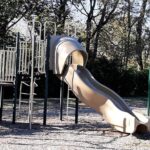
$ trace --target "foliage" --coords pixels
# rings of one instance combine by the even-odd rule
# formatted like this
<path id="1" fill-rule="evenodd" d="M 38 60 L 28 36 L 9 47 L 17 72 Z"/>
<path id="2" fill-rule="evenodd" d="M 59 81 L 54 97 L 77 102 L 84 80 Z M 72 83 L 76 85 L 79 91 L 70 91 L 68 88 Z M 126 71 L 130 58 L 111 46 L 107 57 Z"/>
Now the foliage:
<path id="1" fill-rule="evenodd" d="M 37 15 L 38 20 L 43 24 L 47 21 L 52 21 L 56 23 L 58 34 L 60 34 L 64 32 L 65 25 L 69 22 L 74 19 L 74 13 L 71 17 L 72 6 L 75 8 L 75 13 L 79 13 L 79 15 L 83 15 L 85 18 L 85 22 L 82 23 L 83 28 L 79 30 L 77 34 L 80 41 L 85 43 L 86 49 L 91 57 L 93 57 L 89 61 L 87 66 L 90 70 L 96 79 L 113 89 L 119 93 L 124 96 L 141 95 L 146 95 L 147 91 L 147 71 L 143 69 L 149 68 L 150 42 L 150 29 L 148 20 L 150 16 L 150 2 L 147 0 L 141 0 L 139 3 L 134 0 L 111 0 L 113 1 L 106 0 L 104 1 L 94 0 L 28 0 L 0 0 L 0 11 L 1 9 L 0 18 L 0 46 L 6 44 L 12 45 L 14 42 L 15 33 L 10 32 L 11 27 L 17 23 L 21 18 L 31 19 L 31 15 L 33 14 Z M 50 79 L 50 84 L 55 85 L 59 85 L 58 81 L 54 82 L 54 81 Z M 39 85 L 44 85 L 44 77 L 42 77 L 42 84 Z M 57 93 L 53 87 L 52 94 Z M 49 24 L 49 28 L 53 28 L 51 24 Z M 137 68 L 144 71 L 137 71 L 136 67 Z M 45 89 L 42 86 L 41 89 Z M 43 93 L 40 90 L 39 93 Z"/>
<path id="2" fill-rule="evenodd" d="M 122 96 L 147 96 L 148 84 L 147 86 L 148 80 L 148 71 L 146 70 L 141 71 L 137 71 L 133 69 L 127 69 L 122 68 L 122 65 L 119 59 L 113 59 L 109 60 L 105 57 L 103 57 L 92 61 L 94 60 L 88 62 L 87 66 L 88 68 L 96 79 L 97 80 L 101 83 L 107 86 L 115 91 Z"/>
<path id="3" fill-rule="evenodd" d="M 40 11 L 43 5 L 43 0 L 11 0 L 0 0 L 0 12 L 1 10 L 0 16 L 1 20 L 0 21 L 0 43 L 5 43 L 7 41 L 9 33 L 9 31 L 11 28 L 13 26 L 18 22 L 22 19 L 21 18 L 29 16 L 35 12 L 36 11 Z"/>

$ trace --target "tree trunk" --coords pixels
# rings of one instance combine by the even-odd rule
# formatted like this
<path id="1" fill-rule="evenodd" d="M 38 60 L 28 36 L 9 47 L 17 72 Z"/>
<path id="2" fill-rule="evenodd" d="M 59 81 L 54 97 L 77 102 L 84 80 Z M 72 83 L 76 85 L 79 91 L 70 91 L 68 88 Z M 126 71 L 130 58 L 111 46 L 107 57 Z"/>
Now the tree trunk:
<path id="1" fill-rule="evenodd" d="M 137 62 L 139 66 L 140 70 L 143 70 L 143 66 L 142 53 L 143 49 L 142 40 L 142 30 L 144 19 L 145 14 L 146 10 L 147 0 L 143 0 L 142 6 L 139 18 L 137 23 L 136 30 L 137 34 L 136 41 L 136 48 Z"/>
<path id="2" fill-rule="evenodd" d="M 94 60 L 97 56 L 97 51 L 99 39 L 101 29 L 99 29 L 101 28 L 97 29 L 97 33 L 96 33 L 94 41 L 94 45 L 93 58 Z"/>
<path id="3" fill-rule="evenodd" d="M 127 33 L 128 31 L 127 38 L 127 48 L 125 48 L 125 67 L 127 70 L 128 64 L 129 55 L 130 47 L 130 41 L 131 27 L 131 13 L 130 15 L 131 11 L 131 2 L 132 1 L 128 0 L 128 8 L 127 12 L 128 10 L 127 14 L 128 18 L 128 22 Z"/>
<path id="4" fill-rule="evenodd" d="M 62 0 L 64 1 L 61 0 L 60 3 L 60 5 L 58 9 L 56 9 L 57 13 L 56 11 L 57 20 L 57 24 L 56 22 L 57 28 L 57 30 L 58 34 L 62 34 L 64 30 L 66 18 L 68 15 L 66 8 L 67 4 L 67 0 Z"/>
<path id="5" fill-rule="evenodd" d="M 143 65 L 142 52 L 143 47 L 142 44 L 141 32 L 142 33 L 141 31 L 138 31 L 138 33 L 136 41 L 136 51 L 137 59 L 136 57 L 137 61 L 137 62 L 139 66 L 140 70 L 143 70 Z"/>
<path id="6" fill-rule="evenodd" d="M 87 22 L 86 35 L 86 51 L 89 53 L 90 53 L 90 48 L 91 34 L 91 30 L 92 26 L 91 23 L 91 19 L 88 19 Z M 91 54 L 89 54 L 89 55 L 90 55 Z"/>

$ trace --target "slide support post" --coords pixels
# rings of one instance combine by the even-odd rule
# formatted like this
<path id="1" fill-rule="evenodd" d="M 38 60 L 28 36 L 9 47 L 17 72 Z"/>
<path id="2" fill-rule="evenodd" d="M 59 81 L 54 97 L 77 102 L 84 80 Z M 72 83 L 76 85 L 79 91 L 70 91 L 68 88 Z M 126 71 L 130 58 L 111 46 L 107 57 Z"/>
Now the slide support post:
<path id="1" fill-rule="evenodd" d="M 78 98 L 76 98 L 75 105 L 75 124 L 78 124 L 78 114 L 79 106 L 79 102 Z"/>
<path id="2" fill-rule="evenodd" d="M 60 118 L 61 122 L 63 118 L 63 107 L 64 93 L 64 85 L 63 78 L 60 83 Z"/>
<path id="3" fill-rule="evenodd" d="M 149 68 L 148 79 L 148 95 L 147 108 L 147 115 L 150 116 L 150 70 Z"/>
<path id="4" fill-rule="evenodd" d="M 47 43 L 46 54 L 45 69 L 45 93 L 44 106 L 43 121 L 43 125 L 46 125 L 47 113 L 47 107 L 48 93 L 49 86 L 48 85 L 49 81 L 48 83 L 49 79 L 49 65 L 50 51 L 50 34 L 48 34 L 47 39 Z"/>
<path id="5" fill-rule="evenodd" d="M 3 109 L 3 86 L 1 84 L 0 89 L 0 102 L 1 100 L 0 105 L 0 121 L 2 121 L 2 117 Z"/>
<path id="6" fill-rule="evenodd" d="M 17 96 L 18 90 L 17 92 L 18 88 L 18 84 L 19 82 L 18 81 L 19 77 L 18 73 L 19 67 L 19 63 L 20 49 L 20 43 L 19 45 L 20 36 L 19 31 L 17 35 L 17 38 L 16 42 L 17 40 L 16 45 L 16 54 L 17 52 L 16 59 L 16 75 L 14 88 L 13 101 L 13 114 L 12 123 L 15 124 L 16 120 L 16 110 Z"/>

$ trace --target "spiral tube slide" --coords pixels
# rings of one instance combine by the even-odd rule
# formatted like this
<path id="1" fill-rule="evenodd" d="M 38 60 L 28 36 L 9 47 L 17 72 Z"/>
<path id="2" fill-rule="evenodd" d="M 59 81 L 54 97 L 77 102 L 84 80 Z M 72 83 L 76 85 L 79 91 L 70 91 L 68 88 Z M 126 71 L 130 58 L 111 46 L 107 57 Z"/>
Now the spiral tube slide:
<path id="1" fill-rule="evenodd" d="M 77 41 L 76 39 L 68 37 L 52 37 L 51 44 L 51 56 L 50 65 L 51 63 L 50 69 L 68 84 L 72 90 L 75 95 L 84 103 L 95 110 L 102 115 L 107 122 L 110 123 L 113 128 L 121 132 L 128 133 L 133 133 L 137 131 L 144 132 L 149 132 L 150 130 L 150 119 L 139 113 L 135 112 L 129 108 L 122 98 L 116 93 L 112 90 L 98 82 L 94 78 L 91 74 L 85 67 L 85 66 L 87 59 L 87 53 Z M 70 65 L 68 65 L 67 60 L 67 59 L 70 55 L 72 57 L 72 61 Z"/>

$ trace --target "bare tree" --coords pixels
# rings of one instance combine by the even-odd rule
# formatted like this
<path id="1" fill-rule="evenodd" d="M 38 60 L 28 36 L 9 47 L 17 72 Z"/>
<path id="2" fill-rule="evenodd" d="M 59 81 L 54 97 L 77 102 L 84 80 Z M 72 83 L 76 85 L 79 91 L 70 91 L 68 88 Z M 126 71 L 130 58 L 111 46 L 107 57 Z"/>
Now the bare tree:
<path id="1" fill-rule="evenodd" d="M 41 0 L 36 0 L 38 1 L 32 0 L 2 0 L 4 1 L 0 1 L 0 11 L 1 9 L 0 18 L 1 18 L 0 23 L 0 42 L 8 40 L 5 38 L 7 33 L 10 29 L 12 27 L 24 17 L 28 15 L 30 15 L 36 10 L 40 10 L 41 7 L 43 7 L 43 1 Z"/>
<path id="2" fill-rule="evenodd" d="M 67 19 L 71 16 L 69 16 L 70 12 L 70 9 L 68 5 L 68 2 L 71 0 L 52 0 L 48 2 L 50 5 L 49 10 L 50 8 L 51 12 L 50 17 L 51 15 L 56 23 L 57 27 L 57 30 L 60 35 L 62 32 L 63 32 L 66 20 Z"/>
<path id="3" fill-rule="evenodd" d="M 139 17 L 138 18 L 136 29 L 136 34 L 137 32 L 136 39 L 136 53 L 137 57 L 136 55 L 138 65 L 139 65 L 140 70 L 143 70 L 143 66 L 142 55 L 143 47 L 142 38 L 142 34 L 143 28 L 144 18 L 146 11 L 147 1 L 149 0 L 143 0 L 142 3 L 142 4 Z"/>
<path id="4" fill-rule="evenodd" d="M 124 27 L 125 25 L 127 36 L 126 34 L 125 44 L 125 48 L 124 55 L 125 53 L 124 58 L 125 68 L 127 68 L 130 55 L 130 52 L 132 48 L 131 47 L 131 39 L 132 29 L 138 20 L 137 17 L 134 17 L 133 13 L 136 6 L 133 5 L 135 5 L 135 1 L 133 0 L 134 1 L 128 0 L 126 0 L 127 6 L 125 4 L 125 14 L 127 13 L 127 19 L 126 18 L 125 16 L 124 20 L 125 18 L 127 21 L 124 22 Z"/>
<path id="5" fill-rule="evenodd" d="M 79 3 L 75 3 L 78 1 L 73 0 L 72 2 L 75 7 L 79 12 L 85 16 L 86 16 L 86 49 L 88 53 L 90 50 L 90 45 L 92 37 L 92 25 L 93 19 L 99 15 L 99 12 L 95 14 L 93 13 L 95 13 L 96 5 L 97 0 L 88 0 L 89 4 L 87 7 L 84 2 L 86 1 L 82 0 L 77 2 Z"/>
<path id="6" fill-rule="evenodd" d="M 103 26 L 104 26 L 115 16 L 114 13 L 116 9 L 119 2 L 119 0 L 115 0 L 111 1 L 107 0 L 103 1 L 95 0 L 89 0 L 88 3 L 89 3 L 88 8 L 84 5 L 84 1 L 80 1 L 78 5 L 76 4 L 74 4 L 77 10 L 82 13 L 82 14 L 86 16 L 86 48 L 87 52 L 90 52 L 90 47 L 91 41 L 93 38 L 94 44 L 94 49 L 92 53 L 92 58 L 94 59 L 96 58 L 98 43 L 99 38 L 101 30 L 102 30 Z M 82 7 L 78 7 L 79 4 Z"/>
<path id="7" fill-rule="evenodd" d="M 98 20 L 98 24 L 95 19 L 94 17 L 94 21 L 96 25 L 95 31 L 93 32 L 93 36 L 95 36 L 94 42 L 94 46 L 93 59 L 95 59 L 97 54 L 98 43 L 100 35 L 100 33 L 102 29 L 109 21 L 113 19 L 116 14 L 114 13 L 116 9 L 119 2 L 119 0 L 111 1 L 111 2 L 107 0 L 107 1 L 102 2 L 104 3 L 100 3 L 100 8 L 102 8 L 99 13 L 100 17 L 99 22 Z"/>

